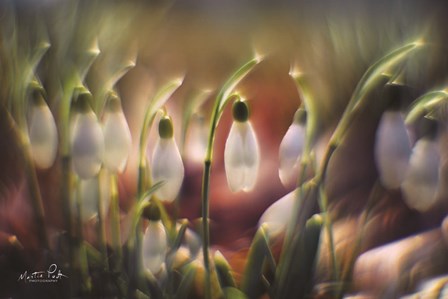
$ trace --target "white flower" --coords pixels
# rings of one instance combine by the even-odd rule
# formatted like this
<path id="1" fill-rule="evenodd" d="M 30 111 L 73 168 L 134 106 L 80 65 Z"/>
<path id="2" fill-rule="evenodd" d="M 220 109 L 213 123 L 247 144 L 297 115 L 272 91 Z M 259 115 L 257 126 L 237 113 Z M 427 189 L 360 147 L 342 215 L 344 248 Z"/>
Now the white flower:
<path id="1" fill-rule="evenodd" d="M 299 109 L 294 117 L 294 121 L 288 129 L 280 144 L 279 153 L 279 160 L 280 164 L 279 171 L 279 178 L 284 186 L 288 186 L 296 184 L 299 173 L 302 153 L 304 149 L 306 129 L 304 125 L 304 120 L 303 118 L 304 110 Z"/>
<path id="2" fill-rule="evenodd" d="M 173 130 L 171 118 L 165 117 L 161 119 L 159 126 L 159 138 L 156 143 L 151 163 L 151 173 L 152 181 L 156 183 L 161 181 L 165 182 L 155 193 L 158 198 L 163 201 L 173 201 L 177 196 L 180 190 L 184 176 L 184 168 L 181 156 L 173 136 Z"/>
<path id="3" fill-rule="evenodd" d="M 376 133 L 375 154 L 375 160 L 379 173 L 379 177 L 381 182 L 385 187 L 390 189 L 399 188 L 405 176 L 409 164 L 409 160 L 411 152 L 411 147 L 410 142 L 402 116 L 399 111 L 386 111 L 383 115 Z"/>
<path id="4" fill-rule="evenodd" d="M 98 200 L 101 204 L 101 209 L 102 215 L 106 215 L 110 202 L 110 176 L 106 171 L 102 171 L 98 176 L 85 180 L 79 180 L 79 186 L 76 191 L 79 195 L 82 202 L 82 212 L 81 214 L 83 222 L 87 221 L 91 219 L 97 215 L 98 211 Z M 77 207 L 73 207 L 74 209 Z"/>
<path id="5" fill-rule="evenodd" d="M 149 221 L 149 224 L 145 231 L 143 238 L 142 247 L 142 260 L 145 268 L 149 271 L 155 275 L 160 271 L 165 260 L 166 255 L 168 247 L 167 246 L 167 236 L 165 228 L 160 220 L 155 221 Z"/>
<path id="6" fill-rule="evenodd" d="M 104 139 L 101 127 L 96 116 L 93 111 L 89 108 L 77 114 L 75 117 L 72 129 L 71 144 L 71 148 L 72 160 L 75 173 L 82 179 L 88 179 L 98 174 L 102 163 L 102 157 L 104 150 Z"/>
<path id="7" fill-rule="evenodd" d="M 431 208 L 437 199 L 436 195 L 439 181 L 439 167 L 441 159 L 437 141 L 426 138 L 422 138 L 414 146 L 410 161 L 410 165 L 406 174 L 406 176 L 402 184 L 402 190 L 404 194 L 404 199 L 408 206 L 417 210 L 423 212 Z"/>
<path id="8" fill-rule="evenodd" d="M 132 146 L 131 133 L 127 122 L 119 103 L 119 99 L 115 97 L 109 99 L 109 103 L 108 108 L 104 115 L 103 123 L 104 143 L 105 148 L 104 157 L 104 166 L 113 172 L 122 172 L 126 165 Z"/>
<path id="9" fill-rule="evenodd" d="M 241 190 L 247 192 L 253 189 L 257 180 L 260 161 L 260 152 L 257 139 L 251 123 L 247 120 L 248 116 L 247 105 L 242 101 L 237 101 L 234 105 L 234 121 L 231 128 L 225 145 L 224 158 L 227 180 L 229 187 L 232 192 L 236 192 Z M 237 115 L 236 116 L 235 107 L 246 107 L 240 109 L 246 109 L 244 118 Z M 237 106 L 236 103 L 244 103 L 242 104 Z"/>
<path id="10" fill-rule="evenodd" d="M 40 97 L 39 98 L 38 102 L 32 105 L 29 115 L 29 120 L 28 127 L 31 151 L 31 155 L 37 167 L 42 169 L 46 169 L 52 166 L 56 158 L 58 141 L 58 135 L 56 125 L 52 113 L 40 94 L 34 96 Z"/>
<path id="11" fill-rule="evenodd" d="M 291 221 L 292 215 L 294 208 L 298 195 L 298 189 L 296 189 L 281 198 L 268 207 L 259 220 L 258 225 L 267 224 L 266 227 L 268 231 L 269 236 L 273 237 L 277 236 L 286 230 L 287 224 Z"/>

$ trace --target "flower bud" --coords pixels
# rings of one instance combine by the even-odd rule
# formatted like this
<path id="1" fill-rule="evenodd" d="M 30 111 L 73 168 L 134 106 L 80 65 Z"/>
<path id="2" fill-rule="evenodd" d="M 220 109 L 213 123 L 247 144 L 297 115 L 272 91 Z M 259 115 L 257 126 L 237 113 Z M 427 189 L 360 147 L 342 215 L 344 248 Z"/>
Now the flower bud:
<path id="1" fill-rule="evenodd" d="M 151 221 L 157 221 L 161 220 L 161 212 L 159 207 L 155 203 L 151 202 L 143 211 L 143 217 Z"/>
<path id="2" fill-rule="evenodd" d="M 167 117 L 163 117 L 159 123 L 159 138 L 155 146 L 151 162 L 151 173 L 152 181 L 156 183 L 161 181 L 165 182 L 155 193 L 158 198 L 163 201 L 173 201 L 177 196 L 180 190 L 184 176 L 184 168 L 181 156 L 173 136 L 173 128 L 171 118 Z"/>
<path id="3" fill-rule="evenodd" d="M 58 141 L 58 134 L 54 118 L 48 106 L 44 100 L 41 92 L 35 90 L 32 94 L 32 98 L 33 102 L 29 114 L 28 130 L 31 150 L 31 155 L 37 168 L 46 169 L 52 166 L 56 158 Z"/>
<path id="4" fill-rule="evenodd" d="M 88 99 L 90 95 L 82 94 L 78 99 L 78 112 L 75 116 L 72 129 L 71 140 L 71 151 L 74 170 L 77 175 L 82 179 L 88 179 L 98 174 L 101 167 L 104 148 L 104 139 L 101 127 L 96 116 L 88 104 Z"/>
<path id="5" fill-rule="evenodd" d="M 247 192 L 253 189 L 257 180 L 260 161 L 260 154 L 258 142 L 254 131 L 251 124 L 246 118 L 241 117 L 248 114 L 241 113 L 233 123 L 228 136 L 225 146 L 224 156 L 225 168 L 228 185 L 232 192 L 236 192 L 241 190 Z M 248 107 L 244 102 L 244 105 L 240 104 L 234 104 L 234 108 L 239 107 L 243 110 L 245 109 L 240 107 Z M 237 101 L 237 103 L 241 103 L 243 101 Z"/>
<path id="6" fill-rule="evenodd" d="M 232 110 L 233 119 L 238 122 L 245 122 L 248 120 L 249 116 L 249 110 L 248 106 L 246 102 L 241 100 L 237 100 L 233 103 Z"/>
<path id="7" fill-rule="evenodd" d="M 132 143 L 130 130 L 125 117 L 121 108 L 120 101 L 116 95 L 112 95 L 109 99 L 104 116 L 103 124 L 104 142 L 105 147 L 104 158 L 104 163 L 105 167 L 114 172 L 122 172 L 125 167 L 132 148 Z"/>
<path id="8" fill-rule="evenodd" d="M 142 259 L 145 269 L 149 271 L 155 275 L 160 271 L 165 260 L 166 255 L 168 247 L 167 244 L 167 236 L 165 228 L 161 221 L 150 221 L 148 226 L 145 231 L 143 238 L 142 245 Z"/>
<path id="9" fill-rule="evenodd" d="M 159 122 L 158 133 L 159 131 L 159 137 L 165 139 L 173 138 L 174 132 L 174 130 L 171 117 L 167 116 L 165 116 L 161 118 Z"/>

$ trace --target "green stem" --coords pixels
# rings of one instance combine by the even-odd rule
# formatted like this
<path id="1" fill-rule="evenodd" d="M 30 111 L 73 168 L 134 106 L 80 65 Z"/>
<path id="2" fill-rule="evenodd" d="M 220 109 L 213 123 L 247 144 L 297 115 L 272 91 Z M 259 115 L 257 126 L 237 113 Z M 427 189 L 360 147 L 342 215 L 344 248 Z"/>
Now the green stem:
<path id="1" fill-rule="evenodd" d="M 210 176 L 211 168 L 211 160 L 204 162 L 204 169 L 202 187 L 202 228 L 203 240 L 202 244 L 203 256 L 205 272 L 205 298 L 211 298 L 211 282 L 210 267 L 209 244 L 210 243 L 209 236 L 209 199 L 208 201 L 209 195 Z"/>
<path id="2" fill-rule="evenodd" d="M 103 195 L 101 192 L 102 188 L 101 187 L 101 175 L 105 175 L 102 169 L 100 173 L 98 176 L 98 190 L 100 190 L 100 194 L 99 194 L 97 203 L 98 203 L 97 209 L 98 211 L 98 237 L 100 249 L 102 257 L 102 260 L 103 266 L 106 271 L 109 269 L 108 258 L 107 245 L 105 227 L 105 221 L 106 215 L 104 215 L 102 205 L 103 207 L 103 199 L 104 201 Z"/>
<path id="3" fill-rule="evenodd" d="M 112 247 L 114 250 L 116 257 L 116 270 L 118 270 L 122 260 L 122 253 L 120 231 L 120 217 L 119 204 L 118 183 L 118 179 L 116 174 L 111 174 L 111 220 L 112 242 Z"/>
<path id="4" fill-rule="evenodd" d="M 337 259 L 334 241 L 334 237 L 332 223 L 330 215 L 328 209 L 328 199 L 322 184 L 321 184 L 319 188 L 319 204 L 320 208 L 324 215 L 324 222 L 326 231 L 328 236 L 329 244 L 329 251 L 330 251 L 333 276 L 333 281 L 338 281 L 340 278 L 340 267 Z"/>
<path id="5" fill-rule="evenodd" d="M 377 181 L 376 181 L 371 191 L 367 202 L 364 210 L 360 217 L 360 223 L 355 239 L 355 245 L 353 249 L 350 257 L 347 263 L 347 267 L 343 271 L 341 275 L 341 280 L 343 283 L 339 289 L 338 295 L 335 297 L 338 299 L 343 297 L 344 288 L 344 284 L 350 280 L 352 275 L 354 266 L 356 259 L 360 252 L 363 238 L 365 231 L 366 225 L 371 215 L 373 209 L 377 200 L 381 194 L 381 184 Z"/>
<path id="6" fill-rule="evenodd" d="M 210 128 L 207 146 L 206 155 L 204 161 L 204 169 L 202 183 L 202 192 L 201 196 L 202 210 L 202 225 L 203 243 L 202 247 L 205 271 L 205 278 L 204 282 L 205 294 L 207 299 L 211 298 L 211 277 L 209 249 L 210 244 L 209 235 L 209 191 L 211 168 L 213 153 L 213 147 L 215 138 L 216 128 L 222 114 L 225 106 L 230 100 L 232 98 L 231 93 L 236 86 L 260 61 L 258 58 L 252 59 L 236 71 L 226 82 L 218 94 L 215 101 L 212 112 L 210 124 Z"/>
<path id="7" fill-rule="evenodd" d="M 76 247 L 77 251 L 81 282 L 81 292 L 88 294 L 91 288 L 91 283 L 89 273 L 87 257 L 86 249 L 84 245 L 83 228 L 83 224 L 82 217 L 83 213 L 82 209 L 83 209 L 81 193 L 80 186 L 80 179 L 77 180 L 78 190 L 76 200 L 77 218 L 76 216 L 77 239 L 76 243 L 77 245 Z"/>

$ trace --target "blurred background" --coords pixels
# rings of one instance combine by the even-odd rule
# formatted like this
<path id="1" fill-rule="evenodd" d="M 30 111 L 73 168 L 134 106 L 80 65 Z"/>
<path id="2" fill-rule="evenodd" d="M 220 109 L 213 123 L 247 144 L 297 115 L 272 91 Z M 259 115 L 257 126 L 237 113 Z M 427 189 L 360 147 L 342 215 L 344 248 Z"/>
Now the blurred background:
<path id="1" fill-rule="evenodd" d="M 145 108 L 157 89 L 169 80 L 184 76 L 184 82 L 167 103 L 167 109 L 173 117 L 177 142 L 181 142 L 182 114 L 196 93 L 207 90 L 205 102 L 194 110 L 207 126 L 214 98 L 228 76 L 250 58 L 259 55 L 264 59 L 237 88 L 250 104 L 252 121 L 260 143 L 262 162 L 257 185 L 252 193 L 231 193 L 226 183 L 223 159 L 224 144 L 232 121 L 230 111 L 225 112 L 218 128 L 214 155 L 210 194 L 211 242 L 231 259 L 248 248 L 260 216 L 269 205 L 293 189 L 282 186 L 278 177 L 278 146 L 302 101 L 289 71 L 304 73 L 309 85 L 318 120 L 318 137 L 315 141 L 316 155 L 322 155 L 328 138 L 340 117 L 357 83 L 369 66 L 391 50 L 408 42 L 420 39 L 430 45 L 403 68 L 404 83 L 412 88 L 412 96 L 406 104 L 425 92 L 447 82 L 448 32 L 446 18 L 448 7 L 447 1 L 323 1 L 292 0 L 288 1 L 219 1 L 215 0 L 147 1 L 16 0 L 0 2 L 1 50 L 0 73 L 0 104 L 6 107 L 19 61 L 43 42 L 50 46 L 35 70 L 48 94 L 48 102 L 56 118 L 65 74 L 74 68 L 89 64 L 84 82 L 94 95 L 107 80 L 112 80 L 122 99 L 124 112 L 131 128 L 134 150 L 126 169 L 120 177 L 120 205 L 123 215 L 132 207 L 136 190 L 138 140 Z M 375 129 L 384 106 L 373 104 L 357 122 L 346 148 L 335 156 L 328 184 L 329 196 L 337 218 L 359 213 L 377 176 L 372 154 Z M 5 119 L 0 117 L 0 229 L 3 233 L 16 235 L 25 248 L 35 248 L 37 243 L 24 188 L 24 170 L 15 140 Z M 390 237 L 372 236 L 371 246 L 440 225 L 447 209 L 440 209 L 421 216 L 392 200 L 395 215 L 405 215 L 387 227 Z M 37 172 L 49 231 L 59 231 L 64 225 L 60 196 L 60 168 L 57 163 L 53 168 Z M 200 159 L 184 154 L 186 176 L 179 200 L 179 216 L 194 220 L 200 217 L 200 201 L 202 166 Z M 113 76 L 124 66 L 133 66 L 122 76 Z M 387 193 L 395 199 L 401 195 Z M 186 147 L 190 141 L 187 134 Z"/>

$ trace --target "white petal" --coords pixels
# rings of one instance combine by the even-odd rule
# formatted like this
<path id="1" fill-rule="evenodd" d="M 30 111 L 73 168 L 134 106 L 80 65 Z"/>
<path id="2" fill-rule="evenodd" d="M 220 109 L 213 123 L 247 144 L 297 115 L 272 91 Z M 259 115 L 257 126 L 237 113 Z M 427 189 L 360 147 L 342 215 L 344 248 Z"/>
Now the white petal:
<path id="1" fill-rule="evenodd" d="M 383 115 L 377 130 L 375 149 L 375 157 L 376 163 L 379 173 L 380 179 L 383 185 L 388 188 L 399 188 L 404 178 L 408 167 L 411 150 L 410 142 L 401 113 L 394 111 L 386 111 Z"/>
<path id="2" fill-rule="evenodd" d="M 289 128 L 284 137 L 280 145 L 279 152 L 279 160 L 280 164 L 279 171 L 279 176 L 281 181 L 284 186 L 288 186 L 297 182 L 298 174 L 299 174 L 300 158 L 303 152 L 305 140 L 305 130 L 304 126 L 296 123 L 293 123 Z"/>
<path id="3" fill-rule="evenodd" d="M 113 172 L 122 172 L 126 165 L 132 146 L 131 134 L 126 120 L 124 114 L 121 112 L 112 112 L 106 113 L 103 126 L 105 150 L 104 157 L 104 165 Z"/>
<path id="4" fill-rule="evenodd" d="M 287 224 L 291 221 L 292 215 L 297 198 L 298 194 L 298 189 L 296 189 L 275 202 L 270 206 L 266 210 L 261 217 L 258 223 L 260 227 L 263 224 L 267 224 L 266 228 L 267 226 L 269 236 L 275 237 L 285 231 Z"/>
<path id="5" fill-rule="evenodd" d="M 247 192 L 253 189 L 257 181 L 260 162 L 260 152 L 257 138 L 250 122 L 248 121 L 242 124 L 246 125 L 245 136 L 243 137 L 244 149 L 244 163 L 246 167 L 244 177 L 245 182 L 244 183 L 243 191 Z"/>
<path id="6" fill-rule="evenodd" d="M 46 105 L 33 106 L 30 113 L 29 134 L 31 149 L 31 154 L 36 166 L 43 169 L 47 169 L 53 165 L 57 153 L 58 137 L 57 130 L 54 118 L 48 106 Z"/>
<path id="7" fill-rule="evenodd" d="M 163 201 L 172 201 L 177 197 L 183 181 L 184 175 L 184 166 L 177 146 L 173 138 L 159 138 L 156 144 L 152 158 L 151 169 L 151 176 L 154 183 L 165 181 L 164 185 L 156 191 L 156 195 Z"/>
<path id="8" fill-rule="evenodd" d="M 97 215 L 98 211 L 98 201 L 101 200 L 101 204 L 102 214 L 105 215 L 109 206 L 110 200 L 110 177 L 104 170 L 100 175 L 86 180 L 80 180 L 79 183 L 80 184 L 77 192 L 80 192 L 80 197 L 82 201 L 82 220 L 86 221 Z"/>
<path id="9" fill-rule="evenodd" d="M 142 258 L 144 267 L 152 273 L 157 274 L 161 269 L 163 263 L 164 263 L 167 250 L 167 237 L 165 228 L 161 222 L 162 221 L 150 221 L 150 222 L 144 233 L 142 244 Z"/>
<path id="10" fill-rule="evenodd" d="M 232 192 L 236 192 L 242 190 L 244 187 L 245 178 L 244 180 L 244 168 L 245 170 L 244 161 L 244 157 L 243 150 L 244 152 L 243 139 L 239 127 L 239 123 L 234 122 L 231 127 L 228 137 L 226 141 L 224 155 L 225 169 L 227 180 L 229 187 Z"/>
<path id="11" fill-rule="evenodd" d="M 101 127 L 93 111 L 88 113 L 84 113 L 77 115 L 74 121 L 71 145 L 74 170 L 80 178 L 87 179 L 97 175 L 101 167 L 103 151 L 104 151 L 104 139 Z"/>
<path id="12" fill-rule="evenodd" d="M 402 189 L 404 193 L 404 199 L 408 206 L 422 212 L 428 210 L 436 201 L 436 195 L 439 179 L 440 154 L 436 142 L 423 138 L 418 141 L 415 146 L 410 160 L 410 164 L 404 181 L 402 185 Z"/>
<path id="13" fill-rule="evenodd" d="M 231 191 L 236 192 L 241 190 L 246 192 L 252 190 L 257 180 L 260 161 L 260 154 L 258 142 L 255 134 L 250 122 L 234 122 L 228 136 L 225 147 L 224 158 L 226 174 L 229 187 Z"/>

